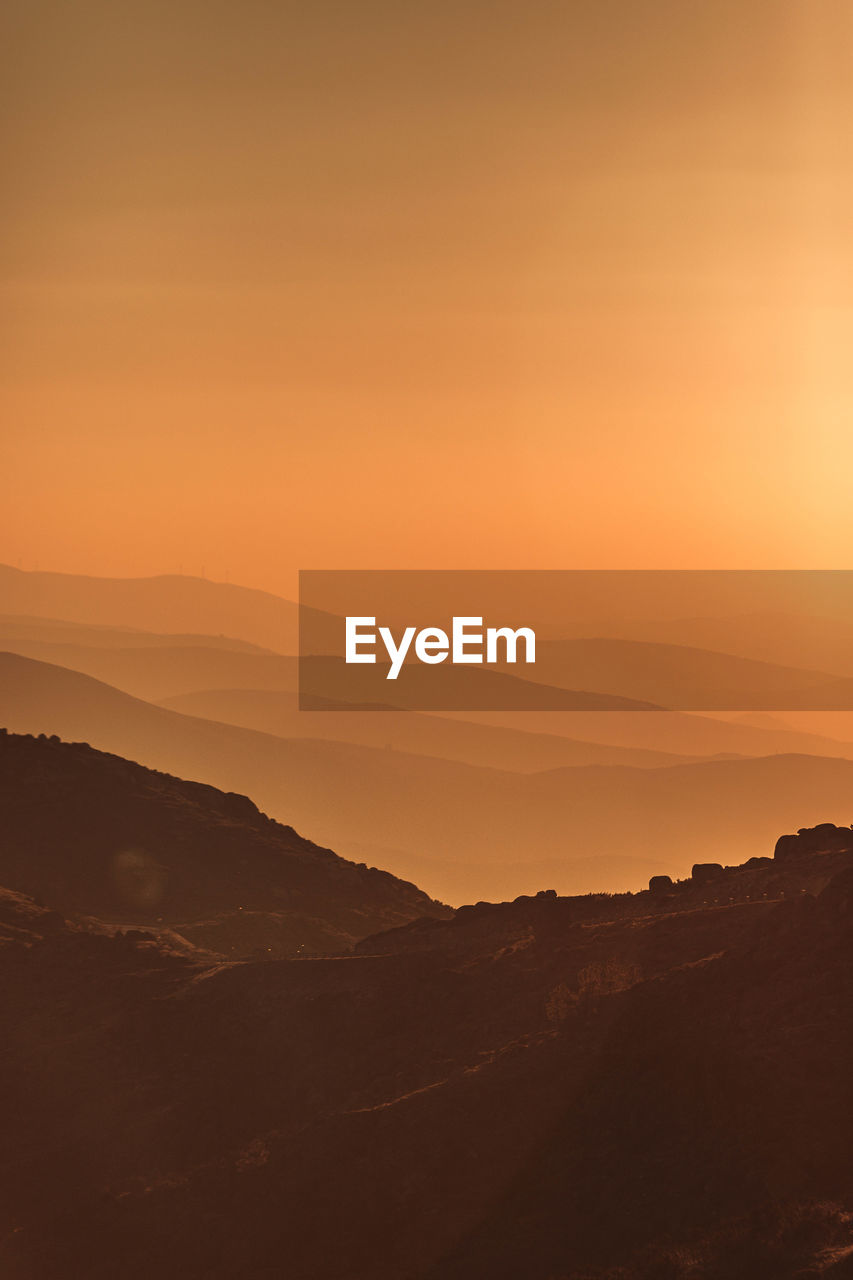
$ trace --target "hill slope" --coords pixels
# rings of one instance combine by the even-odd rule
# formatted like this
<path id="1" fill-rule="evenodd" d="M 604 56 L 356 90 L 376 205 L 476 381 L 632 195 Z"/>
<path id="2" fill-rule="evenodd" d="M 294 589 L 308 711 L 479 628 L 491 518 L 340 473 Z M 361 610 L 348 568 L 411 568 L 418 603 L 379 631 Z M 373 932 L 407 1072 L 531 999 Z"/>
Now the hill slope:
<path id="1" fill-rule="evenodd" d="M 843 707 L 845 690 L 849 705 L 849 689 L 831 673 L 796 668 L 685 645 L 627 639 L 597 638 L 543 641 L 537 647 L 537 661 L 527 678 L 560 686 L 570 679 L 573 687 L 600 691 L 655 703 L 660 707 L 691 710 L 776 709 L 813 705 L 808 699 L 815 697 L 815 706 L 823 706 L 831 687 Z"/>
<path id="2" fill-rule="evenodd" d="M 178 714 L 137 700 L 79 674 L 12 655 L 0 655 L 0 722 L 19 732 L 59 733 L 182 777 L 196 777 L 225 790 L 249 794 L 267 811 L 353 859 L 381 865 L 446 901 L 512 897 L 550 883 L 562 892 L 641 887 L 656 869 L 681 875 L 695 861 L 717 860 L 722 847 L 738 858 L 770 845 L 780 824 L 796 827 L 823 819 L 847 822 L 853 790 L 853 761 L 797 755 L 715 761 L 653 769 L 612 766 L 579 767 L 526 775 L 368 747 L 307 739 L 290 740 Z"/>
<path id="3" fill-rule="evenodd" d="M 264 816 L 246 797 L 152 771 L 124 759 L 78 745 L 0 733 L 0 809 L 5 837 L 0 852 L 0 884 L 37 897 L 64 913 L 177 932 L 190 941 L 228 955 L 340 951 L 381 924 L 440 914 L 443 909 L 414 887 L 384 872 L 349 863 Z"/>
<path id="4" fill-rule="evenodd" d="M 281 652 L 295 652 L 298 626 L 298 605 L 268 592 L 181 575 L 163 575 L 149 578 L 115 579 L 67 574 L 23 571 L 0 564 L 0 595 L 4 613 L 115 627 L 128 627 L 161 632 L 183 632 L 230 636 Z"/>
<path id="5" fill-rule="evenodd" d="M 365 942 L 356 957 L 215 966 L 148 941 L 81 931 L 15 894 L 0 893 L 0 1020 L 9 1033 L 1 1060 L 0 1266 L 11 1277 L 196 1280 L 297 1276 L 302 1280 L 657 1280 L 785 1280 L 813 1274 L 841 1280 L 853 1249 L 852 1117 L 849 1083 L 853 1062 L 852 854 L 807 854 L 724 874 L 714 902 L 696 881 L 663 896 L 562 900 L 550 897 L 476 909 Z M 430 946 L 412 950 L 405 939 L 432 933 Z"/>
<path id="6" fill-rule="evenodd" d="M 687 758 L 674 753 L 598 744 L 549 733 L 534 733 L 414 712 L 299 712 L 293 695 L 273 690 L 237 688 L 208 690 L 162 699 L 163 706 L 195 717 L 233 724 L 282 737 L 312 737 L 357 743 L 513 771 L 534 772 L 549 768 L 593 764 L 628 764 L 647 768 L 682 762 Z M 845 754 L 836 743 L 832 754 Z"/>
<path id="7" fill-rule="evenodd" d="M 297 711 L 297 659 L 265 651 L 225 635 L 171 634 L 0 614 L 0 649 L 83 672 L 142 699 L 161 702 L 185 712 L 286 736 L 313 736 L 375 744 L 395 721 L 404 732 L 393 734 L 398 749 L 523 771 L 577 763 L 665 764 L 669 755 L 766 754 L 780 750 L 853 757 L 848 712 L 813 713 L 829 727 L 811 732 L 777 726 L 769 715 L 761 726 L 744 717 L 734 723 L 693 714 L 646 712 L 640 720 L 633 714 L 572 711 L 514 712 L 514 724 L 489 726 L 493 732 L 474 734 L 459 717 L 387 713 L 384 718 L 361 712 L 301 714 Z M 630 651 L 650 670 L 635 672 L 631 678 L 662 681 L 670 660 L 664 646 L 633 646 Z M 695 651 L 681 650 L 680 660 L 694 671 L 690 679 L 705 680 Z M 607 679 L 622 660 L 606 658 L 608 641 L 598 641 Z M 741 701 L 751 678 L 741 673 L 737 697 Z M 808 713 L 793 713 L 808 731 Z M 528 723 L 538 720 L 536 741 Z M 595 749 L 602 746 L 614 746 L 610 753 Z M 715 670 L 716 689 L 722 686 Z"/>

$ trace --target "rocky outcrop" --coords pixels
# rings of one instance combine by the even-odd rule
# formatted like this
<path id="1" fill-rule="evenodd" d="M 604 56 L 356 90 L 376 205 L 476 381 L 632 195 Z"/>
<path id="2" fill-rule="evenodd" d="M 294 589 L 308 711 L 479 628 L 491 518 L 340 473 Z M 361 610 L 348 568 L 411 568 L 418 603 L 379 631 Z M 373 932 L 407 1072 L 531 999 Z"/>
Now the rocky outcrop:
<path id="1" fill-rule="evenodd" d="M 717 863 L 699 863 L 693 865 L 691 875 L 692 880 L 698 885 L 703 885 L 709 883 L 722 877 L 724 873 L 724 869 L 722 865 Z"/>
<path id="2" fill-rule="evenodd" d="M 844 850 L 853 850 L 853 830 L 849 827 L 839 827 L 832 823 L 823 823 L 811 828 L 802 828 L 795 834 L 787 834 L 780 836 L 775 845 L 774 858 L 781 860 L 795 855 Z"/>

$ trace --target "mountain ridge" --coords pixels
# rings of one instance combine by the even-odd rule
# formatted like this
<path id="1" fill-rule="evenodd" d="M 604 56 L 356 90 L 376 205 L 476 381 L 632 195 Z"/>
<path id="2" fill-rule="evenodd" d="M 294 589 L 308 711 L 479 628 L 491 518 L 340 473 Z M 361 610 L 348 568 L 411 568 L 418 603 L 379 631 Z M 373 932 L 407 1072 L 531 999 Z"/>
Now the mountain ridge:
<path id="1" fill-rule="evenodd" d="M 11 655 L 0 658 L 0 722 L 22 733 L 58 733 L 183 777 L 200 777 L 224 790 L 251 794 L 265 810 L 359 861 L 364 846 L 400 851 L 386 866 L 401 877 L 425 885 L 433 897 L 457 903 L 473 897 L 512 897 L 535 888 L 527 863 L 535 849 L 538 861 L 563 861 L 564 872 L 551 881 L 562 892 L 639 888 L 663 861 L 678 875 L 695 860 L 714 861 L 721 846 L 737 854 L 768 842 L 781 823 L 843 819 L 853 782 L 853 763 L 841 757 L 783 755 L 646 769 L 582 766 L 551 774 L 527 775 L 384 750 L 309 739 L 286 739 L 184 715 L 137 700 L 77 673 Z M 622 860 L 608 865 L 611 853 Z M 488 866 L 504 868 L 490 875 Z"/>
<path id="2" fill-rule="evenodd" d="M 853 956 L 853 853 L 838 849 L 823 854 L 807 839 L 776 858 L 729 868 L 727 879 L 752 890 L 726 905 L 697 900 L 710 881 L 664 893 L 560 902 L 547 893 L 525 902 L 476 906 L 449 919 L 367 939 L 356 956 L 221 964 L 133 933 L 89 932 L 18 895 L 0 891 L 0 1019 L 14 1031 L 0 1060 L 0 1112 L 5 1126 L 0 1185 L 8 1229 L 0 1238 L 0 1262 L 14 1276 L 81 1274 L 111 1280 L 119 1266 L 128 1280 L 229 1280 L 281 1275 L 282 1264 L 303 1280 L 645 1280 L 787 1280 L 814 1274 L 840 1280 L 853 1247 L 853 1181 L 850 1177 Z M 429 949 L 411 950 L 400 939 L 419 932 L 435 934 Z"/>
<path id="3" fill-rule="evenodd" d="M 0 884 L 42 899 L 61 912 L 157 930 L 160 925 L 199 946 L 231 956 L 341 951 L 386 915 L 409 918 L 447 911 L 414 886 L 383 871 L 350 862 L 298 835 L 295 830 L 268 817 L 246 796 L 170 775 L 79 743 L 7 733 L 0 730 L 0 802 L 6 839 L 0 854 Z"/>

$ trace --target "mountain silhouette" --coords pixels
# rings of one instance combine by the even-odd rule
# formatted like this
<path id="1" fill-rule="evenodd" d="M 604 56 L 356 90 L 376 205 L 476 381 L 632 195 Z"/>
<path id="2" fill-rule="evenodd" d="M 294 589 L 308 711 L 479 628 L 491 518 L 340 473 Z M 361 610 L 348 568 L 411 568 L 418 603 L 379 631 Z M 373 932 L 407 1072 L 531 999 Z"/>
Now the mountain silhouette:
<path id="1" fill-rule="evenodd" d="M 92 643 L 87 643 L 68 626 L 50 618 L 40 629 L 37 619 L 14 618 L 5 627 L 0 615 L 0 634 L 11 651 L 85 672 L 147 699 L 157 700 L 206 688 L 251 688 L 300 691 L 302 705 L 310 709 L 356 705 L 382 708 L 386 706 L 429 710 L 437 707 L 480 708 L 501 707 L 625 710 L 643 709 L 648 703 L 605 691 L 549 686 L 539 679 L 531 681 L 512 669 L 407 666 L 398 682 L 387 681 L 388 664 L 351 668 L 341 659 L 317 654 L 303 658 L 300 666 L 295 656 L 270 653 L 225 637 L 177 638 L 180 642 L 146 633 L 123 632 L 108 628 L 78 628 Z"/>
<path id="2" fill-rule="evenodd" d="M 265 654 L 271 652 L 257 645 L 223 634 L 185 633 L 175 632 L 163 633 L 126 626 L 99 625 L 38 616 L 0 613 L 0 640 L 13 651 L 25 652 L 24 646 L 51 645 L 77 646 L 82 650 L 92 648 L 101 649 L 205 647 L 234 652 Z"/>
<path id="3" fill-rule="evenodd" d="M 685 645 L 617 638 L 595 637 L 586 639 L 544 640 L 538 645 L 536 663 L 527 678 L 561 686 L 569 679 L 573 687 L 629 697 L 668 708 L 692 710 L 771 709 L 849 706 L 853 684 L 826 672 L 795 667 Z"/>
<path id="4" fill-rule="evenodd" d="M 846 1276 L 853 1245 L 853 1185 L 850 1180 L 853 956 L 853 852 L 809 839 L 786 847 L 785 856 L 714 869 L 652 892 L 568 899 L 546 892 L 505 904 L 481 904 L 364 939 L 349 955 L 227 963 L 169 940 L 68 917 L 16 891 L 0 890 L 0 1014 L 6 1034 L 0 1066 L 2 1266 L 9 1276 L 206 1280 L 293 1275 L 305 1280 L 622 1280 Z M 132 820 L 162 801 L 155 795 L 133 797 Z M 36 742 L 25 749 L 59 756 L 77 749 Z"/>
<path id="5" fill-rule="evenodd" d="M 771 846 L 779 826 L 845 818 L 853 781 L 853 761 L 792 754 L 747 759 L 713 760 L 648 769 L 618 765 L 575 767 L 525 774 L 347 743 L 282 738 L 211 721 L 203 721 L 137 700 L 78 673 L 9 654 L 0 656 L 0 721 L 16 732 L 58 734 L 182 777 L 198 778 L 223 790 L 251 795 L 264 811 L 347 857 L 379 865 L 424 887 L 434 897 L 454 903 L 486 896 L 500 899 L 536 889 L 544 876 L 563 893 L 641 887 L 655 870 L 681 875 L 695 861 L 717 861 L 720 847 L 737 857 Z"/>
<path id="6" fill-rule="evenodd" d="M 63 913 L 175 932 L 190 941 L 231 957 L 259 954 L 286 955 L 340 950 L 385 923 L 441 914 L 444 909 L 414 887 L 384 872 L 347 862 L 260 813 L 247 797 L 172 777 L 80 744 L 8 734 L 0 732 L 0 808 L 5 836 L 0 855 L 0 884 L 48 902 Z"/>
<path id="7" fill-rule="evenodd" d="M 580 763 L 668 764 L 674 755 L 763 754 L 781 750 L 853 757 L 849 718 L 844 712 L 823 713 L 832 737 L 791 727 L 774 727 L 774 718 L 765 716 L 764 727 L 744 716 L 738 724 L 705 717 L 647 712 L 642 721 L 612 711 L 605 716 L 581 711 L 539 713 L 539 741 L 515 727 L 493 725 L 491 735 L 459 727 L 461 720 L 387 713 L 383 719 L 372 713 L 347 712 L 305 716 L 297 710 L 298 669 L 295 657 L 274 654 L 228 636 L 176 635 L 0 614 L 0 648 L 83 672 L 137 697 L 165 703 L 175 709 L 285 736 L 312 736 L 377 745 L 393 741 L 399 749 L 501 768 L 531 770 Z M 669 660 L 665 646 L 632 646 L 632 650 L 653 668 L 643 678 L 661 679 L 660 666 Z M 698 657 L 686 650 L 681 656 L 690 668 Z M 512 717 L 536 718 L 537 712 L 515 712 Z M 745 674 L 755 683 L 755 672 L 747 664 Z M 760 671 L 771 680 L 772 667 Z M 635 754 L 619 754 L 620 745 Z M 736 696 L 744 697 L 743 683 Z"/>
<path id="8" fill-rule="evenodd" d="M 296 653 L 298 626 L 298 605 L 268 592 L 184 575 L 162 575 L 145 578 L 105 578 L 61 573 L 27 572 L 0 564 L 0 596 L 5 614 L 25 615 L 101 626 L 139 628 L 149 631 L 227 635 L 283 653 Z"/>
<path id="9" fill-rule="evenodd" d="M 254 729 L 281 737 L 312 737 L 356 743 L 514 771 L 530 772 L 563 766 L 598 764 L 626 764 L 649 767 L 686 762 L 690 758 L 678 753 L 593 743 L 551 733 L 535 733 L 414 712 L 325 712 L 308 715 L 299 711 L 293 694 L 272 690 L 232 688 L 204 690 L 163 699 L 160 704 L 188 715 Z M 835 743 L 835 754 L 844 754 Z"/>
<path id="10" fill-rule="evenodd" d="M 758 612 L 754 615 L 731 614 L 684 620 L 661 617 L 648 616 L 649 602 L 644 617 L 604 622 L 588 609 L 566 613 L 566 635 L 552 633 L 559 620 L 552 619 L 538 642 L 536 665 L 525 671 L 522 684 L 501 685 L 500 677 L 508 672 L 433 668 L 423 690 L 412 674 L 394 692 L 395 705 L 430 709 L 443 703 L 456 708 L 524 705 L 517 700 L 523 688 L 530 709 L 541 704 L 542 691 L 525 688 L 530 683 L 550 686 L 553 707 L 619 706 L 639 703 L 692 710 L 770 709 L 829 710 L 853 706 L 853 681 L 848 656 L 851 621 L 846 615 L 827 623 L 823 618 Z M 299 606 L 268 592 L 179 575 L 134 579 L 108 579 L 66 574 L 30 573 L 0 565 L 0 589 L 6 614 L 103 627 L 229 637 L 231 651 L 240 640 L 288 656 L 298 649 Z M 84 653 L 36 651 L 49 637 L 24 636 L 18 629 L 21 652 L 79 668 L 125 687 L 117 672 L 133 673 L 133 654 L 116 660 L 112 670 L 94 669 Z M 166 697 L 207 687 L 288 687 L 262 678 L 175 685 L 173 679 L 158 690 L 129 688 L 144 697 Z M 345 681 L 322 675 L 316 693 L 328 686 L 335 697 L 348 688 L 369 690 L 383 678 L 378 668 L 345 669 Z M 339 632 L 339 620 L 310 609 L 325 635 Z M 745 581 L 728 584 L 738 597 L 749 590 Z M 53 644 L 79 644 L 83 639 L 53 638 Z M 574 634 L 594 624 L 604 628 L 595 634 Z M 574 703 L 567 702 L 560 691 L 575 691 Z M 377 701 L 372 695 L 355 701 Z M 715 607 L 726 600 L 725 589 Z"/>
<path id="11" fill-rule="evenodd" d="M 840 676 L 853 676 L 853 626 L 849 616 L 825 616 L 802 608 L 794 612 L 759 612 L 662 620 L 631 619 L 620 627 L 618 622 L 611 622 L 612 631 L 605 633 L 614 636 L 696 647 L 782 665 L 831 671 Z"/>

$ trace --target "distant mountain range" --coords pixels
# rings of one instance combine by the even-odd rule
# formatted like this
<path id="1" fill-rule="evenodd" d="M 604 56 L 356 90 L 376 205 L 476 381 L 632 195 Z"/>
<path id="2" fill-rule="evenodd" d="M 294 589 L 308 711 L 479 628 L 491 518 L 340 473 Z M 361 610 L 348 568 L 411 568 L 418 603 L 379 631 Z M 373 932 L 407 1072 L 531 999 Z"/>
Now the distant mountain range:
<path id="1" fill-rule="evenodd" d="M 433 896 L 455 903 L 473 898 L 509 896 L 541 887 L 542 864 L 553 868 L 552 887 L 573 892 L 640 887 L 656 869 L 680 873 L 694 861 L 714 860 L 721 847 L 740 857 L 767 846 L 780 825 L 800 826 L 823 819 L 848 822 L 853 791 L 853 763 L 846 759 L 788 754 L 748 759 L 712 760 L 649 769 L 615 765 L 580 766 L 525 774 L 362 745 L 305 738 L 289 739 L 184 715 L 134 699 L 84 675 L 8 653 L 0 658 L 0 720 L 17 732 L 56 733 L 185 777 L 196 777 L 221 788 L 252 795 L 265 811 L 356 860 L 375 863 L 424 886 Z"/>
<path id="2" fill-rule="evenodd" d="M 231 637 L 171 634 L 0 614 L 0 648 L 84 672 L 136 696 L 213 718 L 230 720 L 282 735 L 317 736 L 371 743 L 388 733 L 392 724 L 404 727 L 408 748 L 423 754 L 445 754 L 479 763 L 526 769 L 578 762 L 578 752 L 588 751 L 583 763 L 603 762 L 591 744 L 634 747 L 636 754 L 628 763 L 665 763 L 667 755 L 761 754 L 784 750 L 853 755 L 853 742 L 838 742 L 853 731 L 853 717 L 842 712 L 792 715 L 808 729 L 810 719 L 833 735 L 790 728 L 766 714 L 760 726 L 742 714 L 734 724 L 706 717 L 646 712 L 639 721 L 634 715 L 576 711 L 468 713 L 513 727 L 516 749 L 509 734 L 502 734 L 505 751 L 498 746 L 498 735 L 473 737 L 450 712 L 439 740 L 434 718 L 393 713 L 329 712 L 307 715 L 297 712 L 297 658 L 272 653 Z M 673 662 L 669 647 L 598 640 L 567 643 L 588 683 L 612 678 L 614 667 L 631 671 L 637 692 L 660 696 L 667 666 Z M 707 687 L 719 689 L 739 680 L 738 699 L 752 683 L 758 696 L 776 684 L 801 684 L 805 674 L 672 646 L 687 683 L 705 680 L 703 670 L 714 668 Z M 557 739 L 569 738 L 575 753 L 567 759 Z M 543 755 L 529 732 L 519 738 L 518 728 L 536 728 Z M 214 703 L 230 714 L 210 713 L 205 707 Z M 418 745 L 418 732 L 425 734 L 425 746 Z"/>
<path id="3" fill-rule="evenodd" d="M 521 772 L 534 772 L 555 767 L 594 764 L 628 764 L 643 768 L 686 762 L 691 758 L 674 752 L 591 743 L 552 733 L 534 733 L 413 712 L 299 712 L 294 695 L 286 692 L 236 688 L 204 690 L 163 699 L 162 705 L 188 715 L 238 725 L 283 737 L 312 737 L 371 746 Z"/>
<path id="4" fill-rule="evenodd" d="M 739 850 L 769 840 L 780 824 L 846 818 L 852 743 L 766 719 L 762 723 L 665 712 L 542 712 L 422 715 L 392 712 L 296 710 L 296 657 L 271 650 L 296 622 L 296 606 L 273 596 L 195 579 L 105 580 L 0 569 L 6 613 L 0 616 L 0 646 L 13 651 L 0 662 L 0 721 L 22 732 L 58 733 L 177 774 L 254 796 L 270 814 L 350 857 L 388 868 L 448 901 L 509 896 L 548 884 L 569 892 L 642 886 L 658 862 L 678 873 L 695 857 L 713 857 L 720 843 Z M 558 650 L 591 686 L 618 672 L 640 699 L 698 684 L 758 696 L 827 676 L 697 649 L 600 637 L 543 641 L 543 662 Z M 840 713 L 826 719 L 832 733 Z"/>
<path id="5" fill-rule="evenodd" d="M 690 617 L 662 620 L 628 618 L 623 624 L 611 622 L 608 634 L 616 638 L 627 638 L 694 647 L 802 669 L 815 667 L 847 677 L 853 676 L 853 622 L 849 616 L 822 616 L 819 603 L 816 612 L 759 612 Z"/>
<path id="6" fill-rule="evenodd" d="M 647 616 L 600 618 L 591 599 L 566 615 L 564 636 L 547 631 L 539 638 L 535 667 L 499 670 L 441 666 L 427 671 L 407 670 L 405 686 L 384 681 L 379 667 L 345 668 L 346 684 L 329 674 L 319 676 L 316 691 L 334 697 L 363 681 L 369 694 L 353 700 L 372 704 L 385 699 L 410 708 L 521 706 L 524 696 L 530 709 L 546 705 L 529 683 L 550 686 L 552 707 L 615 707 L 640 704 L 687 710 L 830 710 L 853 708 L 853 660 L 849 656 L 853 625 L 844 595 L 817 595 L 814 602 L 839 614 L 832 619 L 761 612 L 725 613 L 726 600 L 747 600 L 749 575 L 715 575 L 690 585 L 689 599 L 710 591 L 708 604 L 721 611 L 711 617 L 670 618 L 671 599 L 661 603 L 663 617 Z M 268 654 L 248 655 L 247 644 L 285 656 L 297 653 L 299 610 L 295 603 L 261 591 L 179 575 L 137 579 L 105 579 L 63 574 L 31 573 L 0 565 L 0 600 L 9 619 L 0 629 L 15 650 L 80 669 L 117 684 L 143 696 L 158 699 L 207 688 L 295 688 L 295 672 Z M 172 643 L 153 645 L 150 638 L 107 645 L 91 634 L 95 627 L 172 634 Z M 185 673 L 192 649 L 209 648 L 212 636 L 223 641 L 216 647 L 234 655 L 230 683 L 224 675 L 228 665 L 209 654 L 198 655 L 200 683 L 187 684 Z M 101 668 L 95 670 L 89 648 L 99 648 Z M 173 650 L 159 655 L 134 652 L 145 647 Z M 88 627 L 89 635 L 74 635 L 69 624 Z M 326 635 L 332 617 L 316 613 Z M 33 623 L 38 617 L 49 624 L 40 636 Z M 575 691 L 575 702 L 568 702 L 557 690 Z M 781 574 L 780 599 L 786 598 Z M 236 661 L 241 647 L 246 661 Z"/>
<path id="7" fill-rule="evenodd" d="M 798 708 L 849 708 L 853 703 L 853 683 L 828 672 L 789 666 L 686 645 L 597 636 L 588 638 L 543 641 L 538 645 L 536 664 L 526 674 L 529 679 L 563 686 L 570 677 L 573 687 L 615 693 L 666 708 L 693 710 L 746 710 Z"/>
<path id="8" fill-rule="evenodd" d="M 126 627 L 148 631 L 230 636 L 282 653 L 296 653 L 298 630 L 298 606 L 292 602 L 263 591 L 181 575 L 115 579 L 66 574 L 23 571 L 0 564 L 0 599 L 4 613 L 111 627 Z"/>

